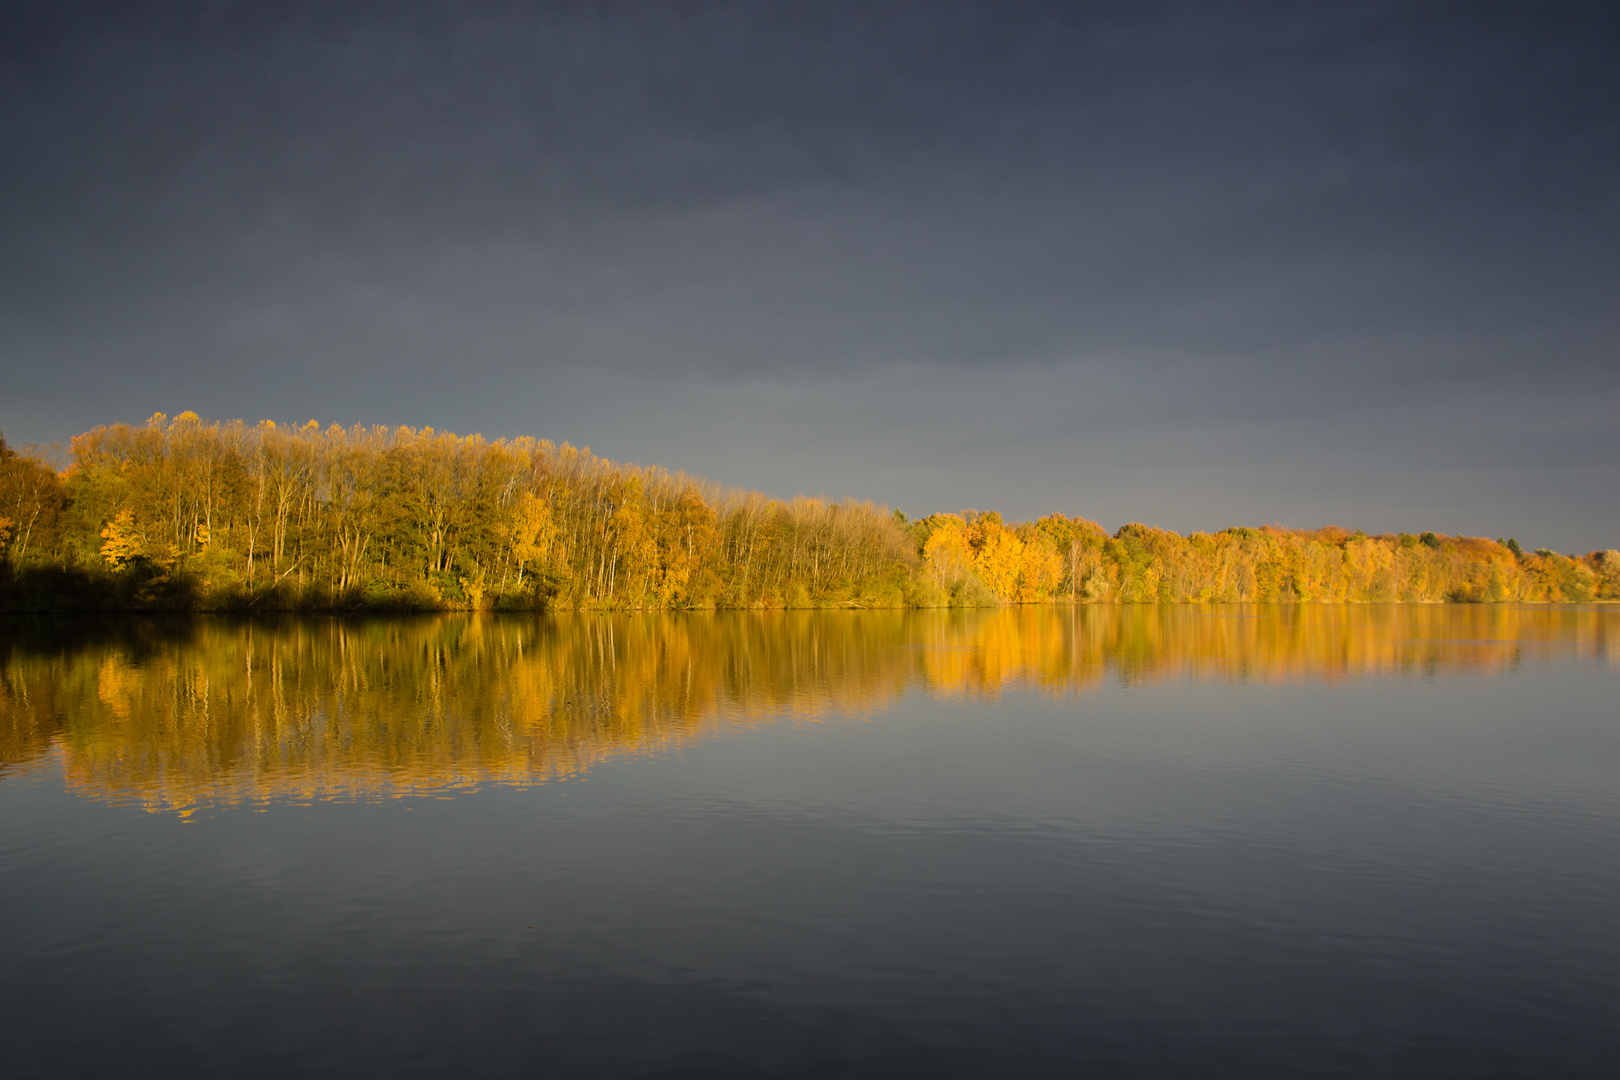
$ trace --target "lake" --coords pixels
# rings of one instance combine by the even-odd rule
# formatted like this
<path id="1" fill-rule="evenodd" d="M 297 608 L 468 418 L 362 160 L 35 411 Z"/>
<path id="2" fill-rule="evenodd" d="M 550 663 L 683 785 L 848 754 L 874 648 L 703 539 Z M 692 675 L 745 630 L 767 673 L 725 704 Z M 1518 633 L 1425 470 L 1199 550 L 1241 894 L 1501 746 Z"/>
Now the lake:
<path id="1" fill-rule="evenodd" d="M 1620 1076 L 1620 607 L 1234 605 L 346 619 L 11 621 L 0 626 L 0 1037 L 7 1076 L 473 1076 Z"/>

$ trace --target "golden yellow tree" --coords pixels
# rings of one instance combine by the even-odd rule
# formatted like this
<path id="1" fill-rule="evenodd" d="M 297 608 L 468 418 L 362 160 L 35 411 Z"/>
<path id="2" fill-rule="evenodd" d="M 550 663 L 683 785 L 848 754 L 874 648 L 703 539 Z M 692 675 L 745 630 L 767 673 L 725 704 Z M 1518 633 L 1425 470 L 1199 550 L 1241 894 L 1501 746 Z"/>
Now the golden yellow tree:
<path id="1" fill-rule="evenodd" d="M 1062 579 L 1065 561 L 1044 537 L 1023 544 L 1018 575 L 1017 600 L 1025 603 L 1049 600 L 1056 591 Z"/>
<path id="2" fill-rule="evenodd" d="M 517 568 L 517 587 L 521 589 L 526 571 L 532 566 L 537 568 L 543 565 L 548 557 L 556 529 L 552 516 L 550 503 L 528 491 L 519 494 L 515 502 L 511 526 L 512 556 Z"/>
<path id="3" fill-rule="evenodd" d="M 131 560 L 140 556 L 145 552 L 145 544 L 135 519 L 133 510 L 126 508 L 119 510 L 99 533 L 105 542 L 100 546 L 100 554 L 110 567 L 117 569 L 125 567 Z"/>
<path id="4" fill-rule="evenodd" d="M 1016 600 L 1025 545 L 1018 537 L 1003 527 L 998 519 L 982 524 L 982 540 L 974 560 L 974 568 L 979 578 L 996 597 L 1004 602 Z"/>
<path id="5" fill-rule="evenodd" d="M 937 526 L 924 544 L 923 553 L 926 580 L 942 591 L 947 591 L 966 580 L 972 569 L 972 553 L 969 546 L 965 522 L 958 515 L 950 514 L 937 517 Z"/>

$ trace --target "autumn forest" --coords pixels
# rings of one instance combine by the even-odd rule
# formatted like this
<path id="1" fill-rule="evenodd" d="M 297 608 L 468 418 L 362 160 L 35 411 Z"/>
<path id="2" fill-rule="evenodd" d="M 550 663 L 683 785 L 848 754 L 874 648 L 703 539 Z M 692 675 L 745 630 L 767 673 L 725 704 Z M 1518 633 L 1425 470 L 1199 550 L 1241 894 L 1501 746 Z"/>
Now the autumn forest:
<path id="1" fill-rule="evenodd" d="M 1059 514 L 1015 524 L 992 512 L 939 513 L 916 520 L 872 503 L 799 497 L 784 502 L 654 467 L 618 464 L 573 446 L 526 438 L 493 441 L 427 429 L 209 422 L 189 413 L 97 428 L 73 439 L 67 461 L 56 462 L 0 444 L 0 605 L 10 610 L 629 609 L 994 606 L 998 604 L 1241 601 L 1582 601 L 1620 599 L 1620 551 L 1574 556 L 1521 549 L 1516 541 L 1408 533 L 1371 536 L 1346 529 L 1232 528 L 1186 535 L 1131 523 L 1110 534 L 1091 520 Z"/>

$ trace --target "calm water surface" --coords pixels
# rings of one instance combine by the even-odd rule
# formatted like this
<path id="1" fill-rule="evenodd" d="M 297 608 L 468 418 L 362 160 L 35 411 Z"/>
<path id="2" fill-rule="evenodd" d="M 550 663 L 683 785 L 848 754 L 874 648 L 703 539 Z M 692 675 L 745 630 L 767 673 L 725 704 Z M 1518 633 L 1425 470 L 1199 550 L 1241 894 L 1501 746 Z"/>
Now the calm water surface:
<path id="1" fill-rule="evenodd" d="M 0 625 L 0 1035 L 5 1075 L 1260 1076 L 1275 1075 L 1620 1076 L 1620 609 L 1305 605 L 433 619 L 36 623 Z"/>

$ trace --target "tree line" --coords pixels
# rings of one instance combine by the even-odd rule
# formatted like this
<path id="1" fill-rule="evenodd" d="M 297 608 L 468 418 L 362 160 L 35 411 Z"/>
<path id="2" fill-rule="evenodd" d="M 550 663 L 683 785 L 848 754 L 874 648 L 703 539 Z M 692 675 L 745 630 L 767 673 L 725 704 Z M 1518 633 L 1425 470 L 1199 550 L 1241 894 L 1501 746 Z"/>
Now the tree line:
<path id="1" fill-rule="evenodd" d="M 1595 551 L 1579 558 L 1545 550 L 1525 552 L 1516 541 L 1401 533 L 1373 536 L 1336 527 L 1304 531 L 1273 526 L 1181 534 L 1140 524 L 1126 524 L 1111 536 L 1093 521 L 1056 514 L 1028 523 L 1008 526 L 997 514 L 971 512 L 933 516 L 919 523 L 923 578 L 934 592 L 959 603 L 1060 601 L 1101 603 L 1208 602 L 1580 602 L 1620 598 L 1620 550 Z"/>
<path id="2" fill-rule="evenodd" d="M 582 448 L 527 438 L 493 440 L 425 429 L 210 422 L 188 413 L 96 428 L 73 439 L 63 468 L 0 443 L 0 603 L 11 609 L 150 609 L 495 608 L 624 609 L 963 606 L 1040 602 L 1291 601 L 1578 601 L 1620 598 L 1620 551 L 1594 552 L 1582 557 L 1521 550 L 1515 541 L 1405 534 L 1373 536 L 1341 529 L 1238 528 L 1186 536 L 1133 523 L 1110 535 L 1093 521 L 1057 514 L 1019 525 L 992 513 L 935 514 L 917 521 L 869 502 L 766 498 L 660 468 L 614 463 Z"/>

